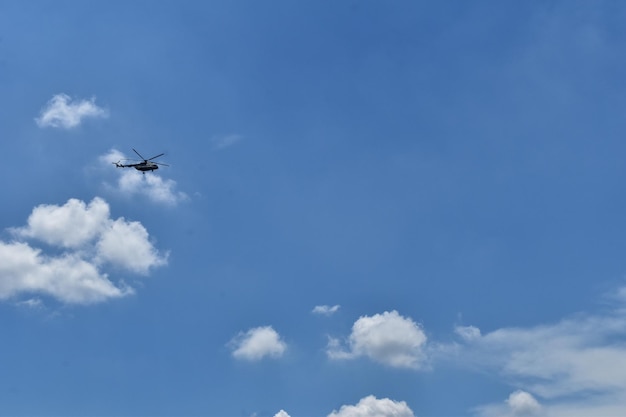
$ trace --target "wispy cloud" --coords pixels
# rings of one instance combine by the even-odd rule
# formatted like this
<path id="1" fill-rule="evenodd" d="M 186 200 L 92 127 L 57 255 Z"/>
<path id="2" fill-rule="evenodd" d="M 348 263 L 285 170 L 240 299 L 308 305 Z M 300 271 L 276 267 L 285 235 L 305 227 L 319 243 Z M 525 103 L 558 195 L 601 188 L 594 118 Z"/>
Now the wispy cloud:
<path id="1" fill-rule="evenodd" d="M 367 357 L 377 362 L 394 367 L 418 369 L 423 367 L 426 359 L 425 348 L 427 338 L 421 327 L 411 319 L 401 316 L 396 310 L 370 316 L 362 316 L 353 324 L 352 331 L 345 344 L 335 338 L 330 338 L 327 347 L 327 356 L 332 359 L 351 359 L 362 356 Z"/>
<path id="2" fill-rule="evenodd" d="M 622 415 L 626 407 L 626 339 L 626 312 L 622 303 L 610 310 L 595 314 L 581 313 L 554 323 L 522 328 L 502 328 L 483 334 L 478 328 L 471 326 L 455 328 L 462 340 L 459 344 L 442 348 L 437 360 L 451 361 L 459 366 L 499 375 L 505 381 L 518 389 L 505 401 L 476 408 L 476 414 L 483 416 L 517 416 L 521 415 L 554 416 Z M 622 295 L 623 288 L 616 292 Z"/>
<path id="3" fill-rule="evenodd" d="M 227 344 L 233 349 L 232 354 L 234 358 L 255 361 L 268 357 L 277 358 L 282 356 L 286 350 L 287 346 L 278 333 L 270 326 L 265 326 L 251 329 L 244 333 L 240 333 Z"/>
<path id="4" fill-rule="evenodd" d="M 456 326 L 454 330 L 456 334 L 466 341 L 470 341 L 478 339 L 481 337 L 481 331 L 477 327 L 471 326 Z"/>
<path id="5" fill-rule="evenodd" d="M 237 134 L 229 134 L 231 135 L 215 136 L 210 139 L 212 145 L 214 150 L 220 150 L 234 145 L 242 140 L 242 136 Z"/>
<path id="6" fill-rule="evenodd" d="M 329 338 L 326 353 L 331 360 L 346 360 L 363 357 L 394 367 L 418 370 L 444 364 L 466 370 L 492 374 L 513 388 L 513 392 L 501 401 L 474 407 L 475 414 L 485 417 L 519 417 L 523 416 L 546 417 L 580 417 L 592 415 L 623 416 L 626 406 L 626 339 L 626 286 L 613 291 L 610 308 L 596 313 L 580 313 L 556 322 L 527 327 L 506 327 L 483 333 L 477 326 L 456 326 L 453 331 L 458 337 L 457 341 L 450 343 L 429 342 L 421 326 L 408 317 L 404 317 L 395 311 L 361 317 L 355 321 L 349 336 L 343 339 Z M 346 415 L 360 416 L 355 408 L 347 408 Z"/>
<path id="7" fill-rule="evenodd" d="M 116 170 L 117 181 L 113 184 L 105 182 L 105 186 L 113 191 L 130 197 L 135 196 L 140 196 L 145 197 L 153 202 L 166 205 L 173 206 L 189 198 L 187 194 L 176 190 L 177 186 L 176 180 L 168 179 L 164 179 L 159 175 L 151 173 L 144 175 L 132 168 L 125 168 Z M 99 157 L 100 164 L 106 169 L 111 169 L 112 163 L 128 159 L 123 153 L 115 149 L 111 149 L 108 153 Z"/>
<path id="8" fill-rule="evenodd" d="M 318 305 L 313 308 L 312 313 L 315 314 L 327 316 L 331 316 L 332 315 L 338 311 L 340 307 L 340 305 L 329 306 L 327 305 Z"/>
<path id="9" fill-rule="evenodd" d="M 405 401 L 395 401 L 388 398 L 379 399 L 372 395 L 363 398 L 355 405 L 344 405 L 338 410 L 333 410 L 327 417 L 384 417 L 414 417 L 414 414 Z"/>
<path id="10" fill-rule="evenodd" d="M 108 110 L 97 106 L 93 97 L 89 100 L 74 100 L 69 96 L 65 94 L 57 94 L 41 109 L 40 114 L 35 120 L 39 127 L 49 127 L 70 129 L 79 126 L 83 119 L 88 118 L 104 118 L 108 117 Z"/>
<path id="11" fill-rule="evenodd" d="M 160 253 L 154 247 L 145 228 L 138 222 L 128 222 L 122 218 L 114 219 L 110 218 L 109 206 L 103 199 L 96 197 L 88 204 L 76 199 L 71 199 L 63 206 L 41 205 L 33 209 L 26 226 L 9 230 L 17 240 L 9 242 L 0 242 L 0 299 L 7 299 L 26 294 L 41 294 L 51 296 L 64 303 L 85 304 L 100 302 L 134 293 L 133 289 L 123 282 L 115 284 L 102 269 L 113 267 L 145 275 L 153 268 L 166 265 L 168 255 Z M 33 240 L 42 242 L 53 248 L 50 255 L 42 249 L 33 246 L 25 240 Z"/>
<path id="12" fill-rule="evenodd" d="M 43 308 L 43 304 L 44 305 L 42 300 L 38 298 L 30 298 L 32 299 L 21 300 L 23 301 L 19 301 L 15 304 L 19 307 L 22 307 L 30 309 L 39 309 Z"/>

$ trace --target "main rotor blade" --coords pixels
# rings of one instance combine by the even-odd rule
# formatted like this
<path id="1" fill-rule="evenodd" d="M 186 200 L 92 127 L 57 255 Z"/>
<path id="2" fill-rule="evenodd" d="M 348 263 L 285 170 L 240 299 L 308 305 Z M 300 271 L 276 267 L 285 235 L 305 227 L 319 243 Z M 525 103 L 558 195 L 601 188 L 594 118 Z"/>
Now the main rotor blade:
<path id="1" fill-rule="evenodd" d="M 141 159 L 145 161 L 146 159 L 133 148 L 133 151 L 139 156 L 140 156 Z"/>
<path id="2" fill-rule="evenodd" d="M 158 155 L 148 159 L 148 160 L 152 160 L 164 155 L 166 154 L 162 153 Z"/>

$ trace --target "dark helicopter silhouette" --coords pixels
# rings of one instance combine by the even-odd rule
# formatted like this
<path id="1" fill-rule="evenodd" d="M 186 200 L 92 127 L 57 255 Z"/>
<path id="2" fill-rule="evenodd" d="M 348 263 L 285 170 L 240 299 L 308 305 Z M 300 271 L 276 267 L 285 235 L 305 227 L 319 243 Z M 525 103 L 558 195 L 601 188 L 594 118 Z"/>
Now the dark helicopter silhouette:
<path id="1" fill-rule="evenodd" d="M 133 163 L 129 164 L 125 164 L 121 163 L 122 160 L 113 163 L 116 167 L 121 168 L 127 168 L 132 167 L 142 172 L 144 175 L 146 171 L 153 171 L 158 169 L 159 165 L 164 166 L 170 166 L 164 163 L 154 162 L 152 160 L 164 155 L 164 152 L 158 155 L 147 159 L 143 157 L 140 153 L 133 148 L 133 150 L 142 160 L 142 162 Z"/>

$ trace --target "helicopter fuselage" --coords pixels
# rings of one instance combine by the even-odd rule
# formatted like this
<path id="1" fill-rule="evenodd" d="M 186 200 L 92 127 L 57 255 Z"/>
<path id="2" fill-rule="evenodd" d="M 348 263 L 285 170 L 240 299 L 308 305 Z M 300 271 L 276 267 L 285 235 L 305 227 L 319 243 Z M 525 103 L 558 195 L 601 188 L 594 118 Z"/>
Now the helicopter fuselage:
<path id="1" fill-rule="evenodd" d="M 138 163 L 126 164 L 121 163 L 121 160 L 117 162 L 113 162 L 114 165 L 119 168 L 134 168 L 139 171 L 145 174 L 146 171 L 153 171 L 158 169 L 159 165 L 168 166 L 170 165 L 158 162 L 152 162 L 152 160 L 161 156 L 164 155 L 163 153 L 148 159 L 143 158 L 134 148 L 133 150 L 136 154 L 144 160 Z"/>
<path id="2" fill-rule="evenodd" d="M 158 165 L 154 163 L 148 162 L 149 163 L 144 163 L 134 164 L 135 169 L 143 172 L 156 170 L 158 169 Z"/>

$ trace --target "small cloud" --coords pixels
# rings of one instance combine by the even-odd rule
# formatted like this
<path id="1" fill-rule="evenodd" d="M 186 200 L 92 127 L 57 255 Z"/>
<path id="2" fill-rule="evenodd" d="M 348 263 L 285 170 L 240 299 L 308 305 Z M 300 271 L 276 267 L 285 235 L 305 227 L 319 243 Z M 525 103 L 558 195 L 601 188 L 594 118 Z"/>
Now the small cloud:
<path id="1" fill-rule="evenodd" d="M 456 334 L 462 338 L 463 340 L 468 342 L 479 339 L 481 336 L 481 332 L 479 328 L 472 326 L 456 326 L 454 330 Z"/>
<path id="2" fill-rule="evenodd" d="M 320 306 L 315 306 L 312 311 L 313 314 L 317 314 L 321 315 L 330 316 L 337 312 L 339 310 L 340 306 L 340 305 L 329 306 L 327 305 L 318 305 Z"/>
<path id="3" fill-rule="evenodd" d="M 274 417 L 290 417 L 290 415 L 285 411 L 281 409 L 279 412 L 274 415 Z"/>
<path id="4" fill-rule="evenodd" d="M 377 399 L 375 396 L 371 395 L 361 399 L 356 405 L 343 405 L 338 411 L 334 410 L 327 417 L 415 417 L 413 412 L 409 407 L 405 401 L 395 401 L 388 398 Z"/>
<path id="5" fill-rule="evenodd" d="M 231 340 L 229 344 L 233 349 L 232 355 L 237 359 L 242 359 L 252 361 L 263 359 L 265 357 L 277 358 L 282 356 L 288 347 L 285 342 L 281 340 L 280 335 L 270 326 L 252 328 L 245 333 L 241 333 Z"/>
<path id="6" fill-rule="evenodd" d="M 537 400 L 529 393 L 524 391 L 519 390 L 512 393 L 506 401 L 512 412 L 514 416 L 530 416 L 538 414 L 541 410 L 541 406 Z"/>
<path id="7" fill-rule="evenodd" d="M 622 415 L 623 412 L 614 413 L 606 410 L 611 410 L 611 407 L 605 409 L 601 406 L 592 411 L 585 410 L 585 402 L 575 402 L 564 407 L 557 405 L 545 410 L 532 394 L 521 390 L 517 390 L 509 395 L 508 399 L 503 402 L 485 405 L 478 407 L 473 410 L 475 414 L 484 417 L 536 417 L 549 415 L 568 416 L 615 415 Z"/>
<path id="8" fill-rule="evenodd" d="M 424 350 L 427 338 L 420 325 L 411 320 L 400 315 L 395 311 L 386 312 L 372 316 L 362 316 L 354 324 L 345 349 L 338 339 L 330 338 L 327 347 L 327 356 L 332 359 L 350 359 L 362 356 L 367 357 L 375 361 L 392 367 L 418 369 L 422 367 L 426 357 Z"/>
<path id="9" fill-rule="evenodd" d="M 211 138 L 211 142 L 214 150 L 220 150 L 232 146 L 241 140 L 242 140 L 242 136 L 237 134 L 229 134 L 231 135 L 217 136 Z"/>
<path id="10" fill-rule="evenodd" d="M 328 336 L 328 340 L 326 350 L 327 356 L 331 359 L 337 360 L 346 359 L 351 359 L 355 357 L 355 354 L 351 351 L 343 348 L 342 343 L 340 339 Z"/>
<path id="11" fill-rule="evenodd" d="M 35 120 L 38 126 L 42 128 L 47 127 L 61 128 L 70 129 L 78 126 L 86 118 L 104 118 L 108 117 L 108 110 L 98 107 L 95 103 L 95 98 L 88 100 L 74 100 L 69 96 L 65 94 L 56 94 L 42 109 L 39 116 Z"/>
<path id="12" fill-rule="evenodd" d="M 34 309 L 39 309 L 43 308 L 44 305 L 41 299 L 37 298 L 33 298 L 22 301 L 16 302 L 16 306 L 25 308 Z"/>

